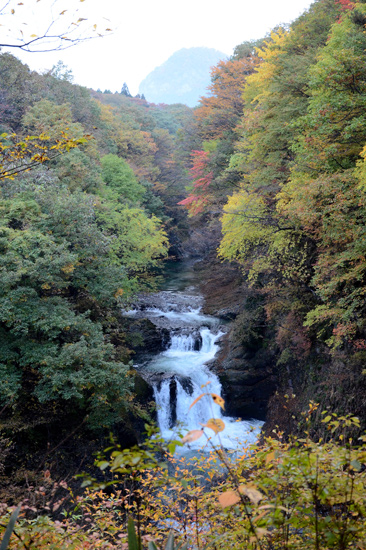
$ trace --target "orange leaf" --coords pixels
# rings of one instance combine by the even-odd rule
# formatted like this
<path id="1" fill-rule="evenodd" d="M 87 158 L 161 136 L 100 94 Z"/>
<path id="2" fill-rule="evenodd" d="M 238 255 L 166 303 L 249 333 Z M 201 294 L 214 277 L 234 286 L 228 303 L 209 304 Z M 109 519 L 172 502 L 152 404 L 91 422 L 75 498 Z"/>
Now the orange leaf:
<path id="1" fill-rule="evenodd" d="M 248 485 L 243 485 L 239 486 L 239 492 L 244 495 L 248 497 L 251 501 L 257 504 L 263 499 L 263 495 L 257 489 L 255 485 L 251 484 L 246 484 Z"/>
<path id="2" fill-rule="evenodd" d="M 218 498 L 220 505 L 224 508 L 234 505 L 240 502 L 240 498 L 238 494 L 231 490 L 230 491 L 226 491 L 226 492 L 221 494 Z"/>
<path id="3" fill-rule="evenodd" d="M 208 395 L 206 393 L 202 393 L 201 395 L 196 398 L 190 406 L 189 409 L 195 405 L 204 395 Z"/>
<path id="4" fill-rule="evenodd" d="M 206 424 L 201 424 L 205 427 L 212 429 L 215 433 L 216 434 L 224 430 L 225 426 L 225 423 L 220 419 L 218 419 L 212 418 L 208 420 Z"/>
<path id="5" fill-rule="evenodd" d="M 182 443 L 190 443 L 199 439 L 203 434 L 204 433 L 203 430 L 190 430 L 182 439 Z"/>
<path id="6" fill-rule="evenodd" d="M 253 521 L 254 523 L 260 521 L 263 517 L 269 513 L 269 510 L 265 510 L 263 511 L 257 516 L 253 519 Z"/>
<path id="7" fill-rule="evenodd" d="M 224 411 L 225 406 L 224 408 L 225 403 L 224 399 L 218 395 L 213 393 L 211 393 L 211 395 L 215 403 L 221 407 Z"/>
<path id="8" fill-rule="evenodd" d="M 266 505 L 263 505 L 258 507 L 258 510 L 263 510 L 278 509 L 283 511 L 287 513 L 289 513 L 289 509 L 284 507 L 280 505 L 270 504 Z"/>
<path id="9" fill-rule="evenodd" d="M 275 458 L 275 454 L 274 452 L 270 452 L 267 456 L 266 454 L 265 461 L 267 465 L 268 463 L 273 461 Z"/>

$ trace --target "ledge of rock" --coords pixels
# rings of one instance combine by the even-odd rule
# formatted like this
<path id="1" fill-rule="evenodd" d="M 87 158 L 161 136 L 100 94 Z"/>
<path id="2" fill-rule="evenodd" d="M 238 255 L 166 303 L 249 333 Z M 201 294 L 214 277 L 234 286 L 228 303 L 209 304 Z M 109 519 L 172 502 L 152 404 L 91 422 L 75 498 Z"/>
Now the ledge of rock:
<path id="1" fill-rule="evenodd" d="M 169 340 L 170 331 L 163 327 L 158 327 L 148 319 L 144 318 L 139 319 L 131 319 L 129 329 L 130 344 L 137 356 L 147 353 L 159 353 L 165 349 Z"/>
<path id="2" fill-rule="evenodd" d="M 254 418 L 262 420 L 266 419 L 268 402 L 275 390 L 276 377 L 273 359 L 266 350 L 260 349 L 256 353 L 248 352 L 244 347 L 232 341 L 230 331 L 222 340 L 222 346 L 214 361 L 214 368 L 221 381 L 226 411 L 231 416 L 237 416 L 246 419 Z"/>
<path id="3" fill-rule="evenodd" d="M 260 300 L 244 281 L 239 269 L 234 266 L 218 262 L 216 258 L 211 258 L 196 265 L 196 271 L 200 273 L 202 282 L 200 287 L 205 299 L 204 308 L 205 312 L 223 319 L 226 323 L 223 329 L 226 333 L 220 340 L 220 349 L 211 366 L 219 377 L 222 385 L 227 414 L 241 417 L 245 419 L 255 418 L 265 420 L 269 401 L 276 389 L 276 373 L 275 358 L 272 350 L 263 345 L 265 338 L 265 328 L 257 328 L 266 324 L 261 320 L 255 325 L 257 321 L 255 317 L 261 309 Z M 264 332 L 256 339 L 252 337 L 253 328 L 259 333 Z"/>

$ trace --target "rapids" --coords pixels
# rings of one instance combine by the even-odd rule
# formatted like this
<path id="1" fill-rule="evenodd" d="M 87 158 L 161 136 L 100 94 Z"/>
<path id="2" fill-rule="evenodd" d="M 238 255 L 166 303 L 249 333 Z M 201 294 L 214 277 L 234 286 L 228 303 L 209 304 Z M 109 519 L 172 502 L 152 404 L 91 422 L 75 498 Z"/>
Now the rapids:
<path id="1" fill-rule="evenodd" d="M 183 290 L 169 289 L 143 298 L 136 304 L 136 308 L 125 313 L 130 316 L 150 319 L 156 326 L 169 329 L 171 335 L 166 349 L 151 359 L 137 366 L 142 376 L 152 384 L 156 403 L 158 424 L 163 438 L 167 440 L 177 437 L 178 432 L 184 435 L 187 431 L 200 429 L 211 418 L 221 419 L 225 424 L 225 429 L 217 435 L 210 428 L 205 428 L 205 432 L 209 438 L 209 443 L 205 436 L 190 444 L 178 449 L 182 453 L 194 450 L 210 451 L 212 447 L 211 443 L 217 445 L 221 444 L 225 449 L 235 449 L 256 442 L 262 422 L 258 420 L 246 421 L 225 416 L 225 412 L 213 401 L 211 395 L 204 395 L 194 406 L 190 407 L 194 400 L 203 393 L 221 395 L 221 384 L 218 377 L 213 371 L 214 358 L 219 348 L 219 341 L 224 333 L 224 328 L 218 319 L 201 313 L 202 299 L 193 286 Z"/>

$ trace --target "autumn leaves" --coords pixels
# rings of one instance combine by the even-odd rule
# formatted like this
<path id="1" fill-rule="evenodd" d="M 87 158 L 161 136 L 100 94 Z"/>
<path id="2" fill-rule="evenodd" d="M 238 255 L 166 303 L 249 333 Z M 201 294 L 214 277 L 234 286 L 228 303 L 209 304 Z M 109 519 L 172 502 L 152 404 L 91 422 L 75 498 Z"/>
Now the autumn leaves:
<path id="1" fill-rule="evenodd" d="M 197 440 L 205 434 L 209 442 L 211 438 L 205 433 L 204 428 L 208 428 L 213 431 L 217 434 L 225 429 L 225 423 L 221 419 L 211 418 L 205 424 L 201 424 L 203 428 L 189 431 L 182 439 L 182 443 L 191 443 Z M 205 396 L 211 397 L 213 402 L 218 405 L 224 410 L 224 399 L 217 394 L 213 393 L 204 392 L 197 397 L 192 403 L 189 408 L 190 409 L 197 403 Z M 202 387 L 206 386 L 211 382 L 209 382 Z"/>

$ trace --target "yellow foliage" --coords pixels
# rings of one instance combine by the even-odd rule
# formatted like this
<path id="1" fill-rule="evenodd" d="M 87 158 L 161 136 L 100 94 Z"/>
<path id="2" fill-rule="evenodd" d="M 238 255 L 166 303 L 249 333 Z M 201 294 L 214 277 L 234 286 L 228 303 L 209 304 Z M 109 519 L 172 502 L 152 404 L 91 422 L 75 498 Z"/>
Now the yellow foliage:
<path id="1" fill-rule="evenodd" d="M 208 395 L 205 393 L 203 393 L 199 395 L 191 404 L 189 408 L 190 409 L 199 401 L 201 400 L 203 396 Z"/>
<path id="2" fill-rule="evenodd" d="M 264 198 L 253 192 L 250 193 L 243 190 L 230 197 L 227 204 L 224 209 L 224 213 L 222 217 L 222 227 L 223 237 L 218 252 L 221 258 L 231 260 L 236 260 L 240 262 L 244 262 L 248 254 L 253 247 L 262 244 L 266 244 L 273 233 L 273 229 L 270 224 L 270 220 L 264 200 Z"/>
<path id="3" fill-rule="evenodd" d="M 9 550 L 17 550 L 25 547 L 63 549 L 82 550 L 103 548 L 107 550 L 125 548 L 128 517 L 138 517 L 143 549 L 152 540 L 160 547 L 164 547 L 169 531 L 174 528 L 177 544 L 186 543 L 191 547 L 221 550 L 235 549 L 250 550 L 269 550 L 276 548 L 311 550 L 317 547 L 322 549 L 341 548 L 342 539 L 347 541 L 347 548 L 365 549 L 366 532 L 365 511 L 366 462 L 365 436 L 361 437 L 357 448 L 353 447 L 346 430 L 359 425 L 358 419 L 350 416 L 338 417 L 324 413 L 323 424 L 339 431 L 343 437 L 336 441 L 314 443 L 307 435 L 291 444 L 272 438 L 265 438 L 261 444 L 228 457 L 221 448 L 192 458 L 167 456 L 168 469 L 161 465 L 149 470 L 136 458 L 135 470 L 120 476 L 112 490 L 91 489 L 75 499 L 76 513 L 67 516 L 59 522 L 53 522 L 45 516 L 29 521 L 24 519 L 26 505 L 16 525 L 17 537 L 11 536 Z M 0 529 L 2 534 L 9 518 L 9 509 L 3 513 Z M 306 417 L 316 414 L 317 405 L 311 402 Z"/>
<path id="4" fill-rule="evenodd" d="M 244 92 L 244 98 L 249 99 L 250 98 L 252 102 L 257 102 L 260 104 L 270 93 L 268 82 L 276 75 L 277 66 L 274 62 L 279 56 L 283 54 L 283 46 L 285 43 L 289 33 L 282 29 L 277 30 L 279 31 L 272 31 L 270 38 L 264 45 L 263 48 L 256 48 L 257 55 L 263 60 L 254 73 L 248 77 Z"/>
<path id="5" fill-rule="evenodd" d="M 215 404 L 219 405 L 224 411 L 225 408 L 225 403 L 224 399 L 220 396 L 216 394 L 212 393 L 210 394 Z"/>
<path id="6" fill-rule="evenodd" d="M 21 139 L 15 134 L 8 134 L 4 133 L 0 135 L 0 179 L 14 179 L 14 176 L 22 172 L 27 172 L 37 166 L 87 142 L 92 137 L 86 134 L 82 137 L 72 138 L 65 132 L 60 132 L 57 138 L 51 137 L 43 133 L 36 136 L 29 135 Z"/>
<path id="7" fill-rule="evenodd" d="M 217 434 L 225 429 L 225 423 L 220 419 L 211 418 L 205 423 L 207 424 L 202 424 L 203 427 L 206 427 L 214 431 L 216 435 Z"/>
<path id="8" fill-rule="evenodd" d="M 64 273 L 68 274 L 72 273 L 75 269 L 75 266 L 71 263 L 70 263 L 61 268 L 61 269 Z"/>
<path id="9" fill-rule="evenodd" d="M 362 191 L 366 191 L 366 144 L 360 153 L 361 159 L 357 162 L 357 166 L 355 170 L 355 175 L 359 182 L 359 187 Z"/>
<path id="10" fill-rule="evenodd" d="M 204 431 L 202 430 L 190 430 L 182 439 L 182 443 L 190 443 L 195 441 L 199 439 L 204 433 Z"/>

